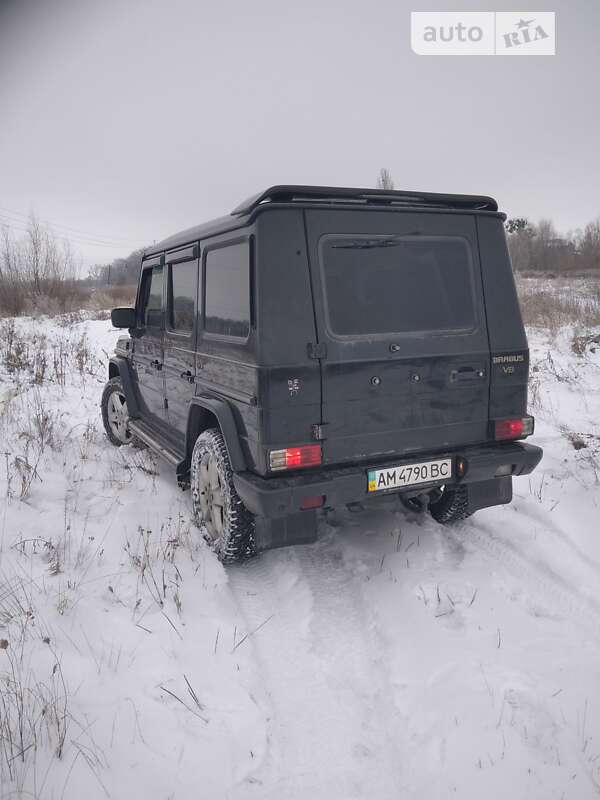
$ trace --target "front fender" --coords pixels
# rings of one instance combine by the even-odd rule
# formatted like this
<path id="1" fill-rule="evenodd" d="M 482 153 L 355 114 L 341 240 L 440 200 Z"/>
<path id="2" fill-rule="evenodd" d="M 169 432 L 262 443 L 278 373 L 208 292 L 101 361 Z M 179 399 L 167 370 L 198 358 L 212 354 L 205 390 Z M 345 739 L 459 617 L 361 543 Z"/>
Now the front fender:
<path id="1" fill-rule="evenodd" d="M 128 360 L 120 356 L 112 356 L 109 361 L 109 376 L 113 377 L 113 373 L 118 374 L 121 380 L 127 403 L 128 412 L 131 418 L 139 418 L 140 414 L 139 407 L 133 381 L 132 373 L 130 364 Z"/>

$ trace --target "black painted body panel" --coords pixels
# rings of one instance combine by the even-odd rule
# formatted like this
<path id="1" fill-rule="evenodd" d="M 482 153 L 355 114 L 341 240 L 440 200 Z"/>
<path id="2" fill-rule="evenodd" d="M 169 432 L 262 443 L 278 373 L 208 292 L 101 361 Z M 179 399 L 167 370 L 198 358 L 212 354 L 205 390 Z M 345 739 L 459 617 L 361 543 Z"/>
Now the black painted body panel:
<path id="1" fill-rule="evenodd" d="M 406 212 L 383 211 L 375 216 L 359 209 L 352 211 L 328 210 L 306 211 L 307 228 L 319 341 L 327 344 L 327 358 L 323 360 L 323 421 L 326 432 L 324 447 L 325 464 L 344 463 L 397 453 L 403 454 L 484 442 L 488 439 L 489 417 L 489 345 L 474 217 L 439 214 L 435 216 Z M 460 237 L 469 243 L 471 254 L 470 270 L 476 317 L 475 328 L 467 332 L 375 335 L 352 338 L 336 336 L 328 327 L 322 278 L 320 241 L 331 232 L 342 234 L 429 236 L 434 235 Z M 390 346 L 399 348 L 391 353 Z M 421 301 L 427 303 L 426 294 Z"/>
<path id="2" fill-rule="evenodd" d="M 529 350 L 519 306 L 516 288 L 503 227 L 497 220 L 480 217 L 476 220 L 482 264 L 484 268 L 482 272 L 486 310 L 490 341 L 491 369 L 490 419 L 522 416 L 527 413 L 527 388 L 529 372 Z M 523 357 L 520 361 L 494 362 L 505 356 Z"/>
<path id="3" fill-rule="evenodd" d="M 144 335 L 134 339 L 132 346 L 132 368 L 133 376 L 140 402 L 141 415 L 151 424 L 158 426 L 166 424 L 166 416 L 164 406 L 164 374 L 160 366 L 163 362 L 163 337 L 162 332 L 154 329 L 146 329 Z"/>

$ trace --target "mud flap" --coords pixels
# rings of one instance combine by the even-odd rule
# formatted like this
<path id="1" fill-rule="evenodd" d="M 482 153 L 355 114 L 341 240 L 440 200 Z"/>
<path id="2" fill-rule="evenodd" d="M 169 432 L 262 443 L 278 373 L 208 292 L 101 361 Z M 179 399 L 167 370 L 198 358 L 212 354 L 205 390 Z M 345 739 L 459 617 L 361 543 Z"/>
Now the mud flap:
<path id="1" fill-rule="evenodd" d="M 512 477 L 508 476 L 499 478 L 468 484 L 468 491 L 469 511 L 473 512 L 483 508 L 510 503 L 512 499 Z"/>
<path id="2" fill-rule="evenodd" d="M 257 552 L 285 546 L 311 543 L 317 540 L 317 519 L 316 510 L 300 512 L 283 517 L 269 519 L 261 517 L 255 517 L 255 543 Z"/>

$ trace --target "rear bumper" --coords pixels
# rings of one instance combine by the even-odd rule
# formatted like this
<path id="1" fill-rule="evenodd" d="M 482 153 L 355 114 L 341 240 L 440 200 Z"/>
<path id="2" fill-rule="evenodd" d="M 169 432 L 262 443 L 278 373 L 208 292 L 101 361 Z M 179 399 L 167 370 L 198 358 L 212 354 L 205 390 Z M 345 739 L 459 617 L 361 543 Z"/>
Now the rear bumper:
<path id="1" fill-rule="evenodd" d="M 264 478 L 249 472 L 235 473 L 233 477 L 236 490 L 247 508 L 255 515 L 267 518 L 283 517 L 298 512 L 305 497 L 325 495 L 325 505 L 334 507 L 389 493 L 385 492 L 368 495 L 367 490 L 367 465 L 341 468 L 327 468 L 316 471 L 312 470 L 292 475 Z M 510 476 L 516 476 L 530 474 L 541 460 L 543 452 L 539 447 L 521 442 L 513 442 L 466 448 L 449 453 L 429 453 L 407 458 L 398 457 L 393 460 L 387 460 L 387 465 L 402 463 L 418 463 L 431 459 L 460 456 L 467 459 L 468 467 L 465 477 L 454 483 L 475 483 L 495 479 L 498 468 L 511 465 Z M 440 483 L 440 481 L 420 485 L 418 490 L 425 490 Z M 385 467 L 386 463 L 372 463 L 368 467 Z"/>

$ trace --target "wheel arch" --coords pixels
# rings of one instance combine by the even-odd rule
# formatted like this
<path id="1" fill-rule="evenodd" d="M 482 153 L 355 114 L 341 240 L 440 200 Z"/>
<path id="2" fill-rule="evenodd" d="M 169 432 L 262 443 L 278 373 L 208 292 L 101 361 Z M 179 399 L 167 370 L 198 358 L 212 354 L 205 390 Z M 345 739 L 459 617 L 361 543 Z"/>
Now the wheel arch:
<path id="1" fill-rule="evenodd" d="M 108 368 L 108 374 L 109 380 L 119 376 L 121 381 L 127 402 L 127 405 L 130 417 L 135 418 L 139 417 L 139 409 L 133 383 L 130 366 L 129 362 L 124 358 L 117 356 L 110 358 Z"/>
<path id="2" fill-rule="evenodd" d="M 188 417 L 186 432 L 186 455 L 189 463 L 196 439 L 203 431 L 213 427 L 218 427 L 222 433 L 228 453 L 231 466 L 233 472 L 241 472 L 246 470 L 246 462 L 241 445 L 238 431 L 232 410 L 228 403 L 218 398 L 200 396 L 192 399 Z"/>

